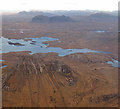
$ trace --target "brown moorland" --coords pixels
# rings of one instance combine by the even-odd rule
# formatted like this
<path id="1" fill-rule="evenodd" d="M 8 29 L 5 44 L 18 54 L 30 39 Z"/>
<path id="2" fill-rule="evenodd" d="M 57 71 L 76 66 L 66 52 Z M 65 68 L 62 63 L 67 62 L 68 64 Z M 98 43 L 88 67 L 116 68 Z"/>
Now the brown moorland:
<path id="1" fill-rule="evenodd" d="M 49 46 L 65 48 L 67 49 L 72 48 L 87 48 L 95 50 L 105 51 L 112 52 L 112 54 L 82 53 L 77 53 L 69 55 L 63 57 L 59 57 L 57 53 L 37 53 L 30 56 L 29 51 L 17 52 L 3 53 L 3 60 L 6 60 L 2 64 L 8 66 L 2 69 L 2 74 L 3 78 L 2 101 L 4 107 L 87 107 L 105 107 L 113 107 L 118 106 L 118 68 L 113 67 L 105 62 L 112 60 L 112 58 L 118 59 L 117 54 L 118 49 L 117 32 L 118 34 L 117 25 L 117 20 L 104 21 L 92 21 L 88 19 L 80 19 L 78 15 L 77 22 L 55 23 L 35 23 L 31 22 L 32 16 L 12 15 L 8 16 L 3 16 L 3 36 L 7 38 L 23 39 L 29 37 L 42 37 L 46 36 L 55 38 L 59 38 L 59 41 L 45 42 L 50 44 Z M 96 30 L 104 30 L 107 32 L 101 33 L 97 33 Z M 23 33 L 19 32 L 22 28 Z"/>

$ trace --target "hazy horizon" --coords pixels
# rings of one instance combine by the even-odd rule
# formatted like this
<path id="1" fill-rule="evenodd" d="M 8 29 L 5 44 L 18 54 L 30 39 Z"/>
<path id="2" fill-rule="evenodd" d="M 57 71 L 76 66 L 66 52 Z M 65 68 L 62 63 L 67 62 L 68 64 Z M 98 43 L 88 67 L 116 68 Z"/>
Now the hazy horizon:
<path id="1" fill-rule="evenodd" d="M 27 10 L 15 11 L 9 11 L 3 10 L 1 11 L 0 12 L 1 13 L 4 15 L 5 15 L 9 14 L 7 15 L 12 14 L 16 14 L 20 12 L 25 12 L 23 11 L 28 12 L 45 12 L 50 13 L 56 11 L 60 12 L 61 11 L 61 12 L 64 11 L 84 11 L 97 12 L 114 12 L 119 10 L 107 11 L 101 10 L 29 10 L 25 11 Z"/>
<path id="2" fill-rule="evenodd" d="M 118 10 L 118 2 L 119 0 L 92 0 L 90 1 L 86 0 L 82 1 L 84 0 L 58 0 L 60 1 L 56 0 L 49 0 L 51 1 L 46 0 L 42 1 L 43 0 L 19 0 L 21 1 L 16 0 L 12 0 L 8 1 L 9 0 L 3 0 L 5 1 L 1 1 L 1 12 L 12 12 L 29 11 L 47 11 L 64 10 L 78 10 L 83 11 L 90 10 L 107 11 L 114 11 Z"/>

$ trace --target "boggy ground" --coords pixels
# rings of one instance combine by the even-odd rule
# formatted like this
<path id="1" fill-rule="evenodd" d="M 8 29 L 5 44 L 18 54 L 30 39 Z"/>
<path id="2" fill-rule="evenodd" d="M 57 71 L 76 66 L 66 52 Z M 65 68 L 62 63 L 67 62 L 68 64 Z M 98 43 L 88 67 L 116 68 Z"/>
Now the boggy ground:
<path id="1" fill-rule="evenodd" d="M 70 48 L 87 48 L 95 50 L 112 52 L 112 54 L 100 54 L 92 53 L 80 54 L 80 53 L 68 55 L 69 56 L 60 57 L 55 53 L 40 54 L 40 53 L 29 55 L 29 51 L 7 53 L 3 54 L 3 60 L 6 60 L 2 64 L 8 66 L 5 68 L 3 68 L 2 73 L 3 77 L 2 102 L 4 107 L 37 107 L 48 107 L 46 106 L 53 107 L 78 107 L 95 106 L 99 107 L 108 106 L 108 107 L 113 106 L 118 106 L 118 68 L 113 67 L 105 62 L 112 60 L 112 58 L 118 59 L 117 54 L 118 49 L 117 36 L 117 21 L 113 22 L 100 22 L 92 21 L 94 22 L 83 20 L 78 22 L 66 23 L 45 23 L 39 24 L 35 23 L 31 23 L 31 18 L 20 16 L 22 17 L 17 17 L 13 16 L 9 17 L 5 16 L 7 17 L 3 17 L 3 36 L 7 38 L 13 38 L 22 39 L 28 37 L 42 37 L 46 36 L 50 37 L 59 38 L 61 41 L 56 41 L 48 42 L 51 46 L 60 47 L 69 49 Z M 102 33 L 96 33 L 95 30 L 105 30 L 108 32 Z M 19 33 L 21 29 L 23 29 L 23 33 Z"/>
<path id="2" fill-rule="evenodd" d="M 118 42 L 117 38 L 118 34 L 118 29 L 117 25 L 118 25 L 117 19 L 112 21 L 106 20 L 104 22 L 102 21 L 93 21 L 85 19 L 86 20 L 81 20 L 81 17 L 78 17 L 79 21 L 75 22 L 59 23 L 31 23 L 32 17 L 17 16 L 15 17 L 14 15 L 10 17 L 8 16 L 3 16 L 3 26 L 2 30 L 3 32 L 3 36 L 7 38 L 15 38 L 19 39 L 29 37 L 42 37 L 46 36 L 60 39 L 60 41 L 50 42 L 49 42 L 51 47 L 52 46 L 64 48 L 87 48 L 95 50 L 104 51 L 109 51 L 115 54 L 116 53 L 117 55 L 118 45 L 117 41 Z M 95 32 L 98 30 L 103 30 L 106 32 L 104 33 L 99 33 Z M 22 28 L 24 33 L 20 33 L 20 31 Z"/>
<path id="3" fill-rule="evenodd" d="M 117 106 L 118 100 L 117 102 L 118 97 L 117 86 L 118 86 L 117 73 L 117 68 L 111 67 L 112 66 L 106 64 L 106 61 L 111 59 L 111 56 L 109 56 L 101 54 L 90 54 L 92 53 L 84 54 L 74 54 L 63 57 L 59 57 L 54 53 L 29 55 L 28 52 L 24 53 L 25 52 L 20 52 L 16 53 L 11 53 L 5 54 L 3 55 L 3 59 L 8 60 L 2 63 L 7 65 L 7 67 L 3 69 L 3 106 L 14 107 L 22 107 L 45 107 L 65 107 L 98 106 Z"/>

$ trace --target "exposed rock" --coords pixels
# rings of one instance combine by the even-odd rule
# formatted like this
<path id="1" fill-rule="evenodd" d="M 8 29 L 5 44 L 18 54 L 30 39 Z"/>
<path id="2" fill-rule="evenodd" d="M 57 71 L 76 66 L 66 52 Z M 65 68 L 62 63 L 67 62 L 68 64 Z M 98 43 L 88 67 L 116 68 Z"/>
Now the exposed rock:
<path id="1" fill-rule="evenodd" d="M 97 103 L 103 102 L 107 102 L 113 99 L 118 97 L 118 95 L 116 94 L 110 94 L 106 95 L 99 96 L 92 98 L 91 96 L 90 101 L 90 102 Z"/>
<path id="2" fill-rule="evenodd" d="M 7 74 L 3 76 L 3 83 L 7 82 L 8 79 L 17 72 L 21 75 L 24 75 L 21 79 L 23 79 L 24 82 L 25 76 L 26 74 L 26 76 L 31 75 L 36 75 L 42 77 L 40 76 L 48 74 L 51 79 L 54 79 L 53 76 L 58 75 L 62 76 L 63 78 L 64 76 L 64 81 L 66 81 L 67 85 L 71 85 L 70 86 L 76 83 L 77 79 L 74 75 L 77 75 L 77 73 L 76 73 L 69 67 L 63 63 L 56 60 L 57 61 L 44 61 L 41 59 L 42 58 L 36 55 L 32 56 L 24 56 L 20 57 L 20 59 L 16 66 L 15 67 L 11 69 L 11 73 L 5 73 Z M 59 84 L 63 84 L 61 83 L 59 82 Z"/>
<path id="3" fill-rule="evenodd" d="M 17 43 L 9 42 L 11 41 L 7 42 L 11 45 L 20 46 L 26 46 L 23 44 Z"/>

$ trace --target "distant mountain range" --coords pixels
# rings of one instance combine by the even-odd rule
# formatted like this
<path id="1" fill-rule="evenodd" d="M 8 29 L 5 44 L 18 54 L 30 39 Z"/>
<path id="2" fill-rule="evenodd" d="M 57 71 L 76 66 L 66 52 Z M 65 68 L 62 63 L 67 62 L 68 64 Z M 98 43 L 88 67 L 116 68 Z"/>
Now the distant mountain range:
<path id="1" fill-rule="evenodd" d="M 48 13 L 40 11 L 27 11 L 29 12 L 25 11 L 22 11 L 17 14 L 19 15 L 29 15 L 34 16 L 39 15 L 50 16 L 54 16 L 54 14 L 50 13 Z"/>
<path id="2" fill-rule="evenodd" d="M 57 22 L 73 22 L 73 20 L 69 17 L 64 15 L 60 16 L 54 16 L 50 17 L 41 15 L 37 15 L 39 16 L 36 16 L 32 18 L 32 22 L 36 22 L 41 23 L 46 22 L 50 23 Z"/>
<path id="3" fill-rule="evenodd" d="M 69 10 L 71 11 L 63 10 L 58 10 L 56 11 L 46 11 L 48 12 L 44 11 L 22 11 L 17 14 L 22 15 L 35 15 L 33 16 L 40 15 L 48 16 L 61 15 L 72 16 L 85 15 L 83 16 L 88 15 L 89 15 L 97 13 L 105 13 L 117 16 L 118 15 L 118 11 L 108 12 L 101 11 L 95 10 L 83 10 L 85 11 L 77 10 Z"/>
<path id="4" fill-rule="evenodd" d="M 63 11 L 57 10 L 59 11 L 27 11 L 29 12 L 25 11 L 19 12 L 17 15 L 28 17 L 29 17 L 31 21 L 32 18 L 32 22 L 42 23 L 45 22 L 43 23 L 48 22 L 48 23 L 57 22 L 70 22 L 83 20 L 86 21 L 104 21 L 102 22 L 106 21 L 109 22 L 114 21 L 118 19 L 118 12 L 116 11 L 111 12 L 99 11 L 95 10 L 97 11 L 89 11 L 91 10 L 85 11 L 76 10 L 66 11 L 67 10 Z"/>

